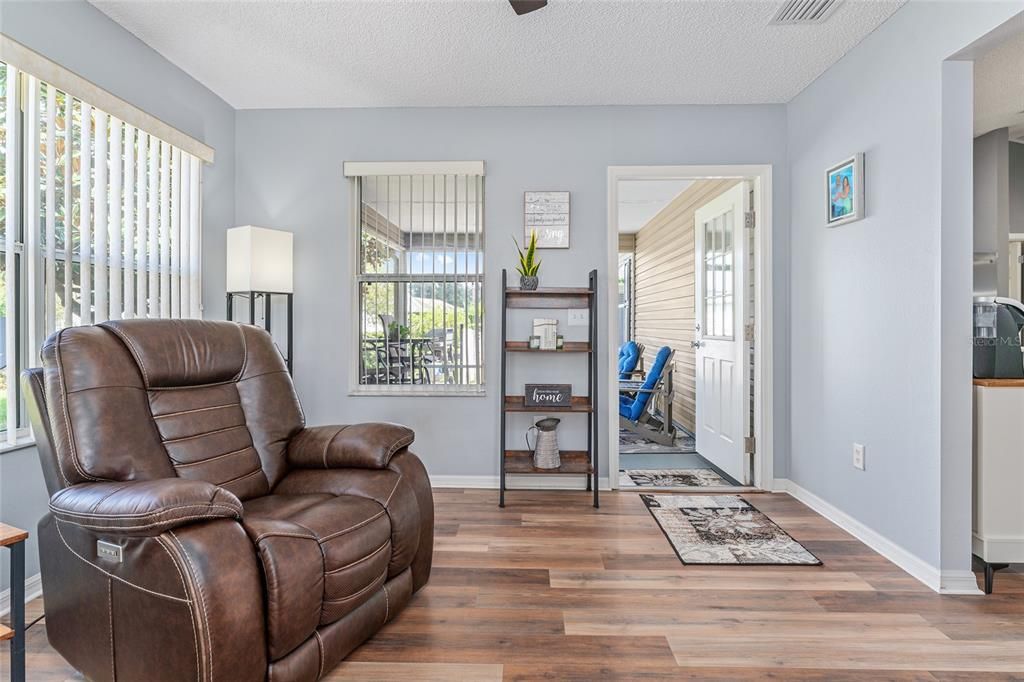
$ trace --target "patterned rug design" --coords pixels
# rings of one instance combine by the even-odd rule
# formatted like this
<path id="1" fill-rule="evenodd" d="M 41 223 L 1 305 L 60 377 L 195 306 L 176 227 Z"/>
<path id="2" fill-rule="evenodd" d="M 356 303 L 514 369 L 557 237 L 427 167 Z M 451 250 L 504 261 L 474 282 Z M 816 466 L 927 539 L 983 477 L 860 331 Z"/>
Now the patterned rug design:
<path id="1" fill-rule="evenodd" d="M 641 498 L 669 541 L 683 564 L 722 565 L 821 565 L 821 561 L 750 503 L 737 495 L 705 496 L 641 494 Z"/>
<path id="2" fill-rule="evenodd" d="M 677 427 L 677 435 L 674 446 L 666 446 L 647 439 L 640 435 L 624 429 L 619 430 L 619 448 L 620 454 L 672 453 L 696 453 L 694 436 L 683 429 Z"/>
<path id="3" fill-rule="evenodd" d="M 619 480 L 620 488 L 643 487 L 704 487 L 729 486 L 733 484 L 722 478 L 718 473 L 711 469 L 629 469 L 620 471 Z"/>

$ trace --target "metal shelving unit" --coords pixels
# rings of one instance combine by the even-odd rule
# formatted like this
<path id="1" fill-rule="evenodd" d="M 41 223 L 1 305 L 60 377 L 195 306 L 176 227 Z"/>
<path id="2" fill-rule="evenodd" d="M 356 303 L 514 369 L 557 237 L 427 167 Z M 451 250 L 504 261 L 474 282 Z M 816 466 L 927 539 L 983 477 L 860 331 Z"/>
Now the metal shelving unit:
<path id="1" fill-rule="evenodd" d="M 499 506 L 505 507 L 506 475 L 583 474 L 586 478 L 587 490 L 593 492 L 593 506 L 599 508 L 597 441 L 598 443 L 597 352 L 597 270 L 591 270 L 589 274 L 589 286 L 585 288 L 567 287 L 545 288 L 529 291 L 508 287 L 508 271 L 503 268 L 502 272 L 501 381 L 500 487 Z M 510 354 L 520 355 L 529 353 L 585 355 L 587 359 L 587 395 L 573 397 L 569 407 L 526 407 L 524 396 L 508 394 L 508 363 Z M 538 469 L 533 466 L 531 452 L 507 449 L 507 417 L 508 413 L 532 413 L 553 414 L 572 413 L 585 414 L 588 422 L 586 450 L 560 451 L 561 465 L 558 469 Z M 508 315 L 509 309 L 565 309 L 584 308 L 589 311 L 588 338 L 586 342 L 565 342 L 561 350 L 531 349 L 526 341 L 509 341 L 507 335 Z"/>

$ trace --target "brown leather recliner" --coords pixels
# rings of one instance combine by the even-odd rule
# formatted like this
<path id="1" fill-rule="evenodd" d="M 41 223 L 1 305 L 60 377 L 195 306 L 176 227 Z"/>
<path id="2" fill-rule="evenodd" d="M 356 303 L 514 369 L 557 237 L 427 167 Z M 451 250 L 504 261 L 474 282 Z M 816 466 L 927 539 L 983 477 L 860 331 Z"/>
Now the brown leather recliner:
<path id="1" fill-rule="evenodd" d="M 415 434 L 403 426 L 383 423 L 307 428 L 283 359 L 264 330 L 234 323 L 190 320 L 128 320 L 62 330 L 50 337 L 42 349 L 43 367 L 23 373 L 52 511 L 38 524 L 47 634 L 53 647 L 91 680 L 316 680 L 401 611 L 430 575 L 433 539 L 433 502 L 425 468 L 408 449 Z"/>

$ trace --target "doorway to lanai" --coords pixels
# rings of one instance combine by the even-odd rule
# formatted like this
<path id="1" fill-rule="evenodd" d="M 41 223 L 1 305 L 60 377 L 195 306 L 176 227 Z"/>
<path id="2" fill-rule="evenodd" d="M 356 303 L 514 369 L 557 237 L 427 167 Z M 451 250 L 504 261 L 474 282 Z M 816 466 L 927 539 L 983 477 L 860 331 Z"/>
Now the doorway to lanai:
<path id="1" fill-rule="evenodd" d="M 660 175 L 650 169 L 642 175 L 610 178 L 609 231 L 613 230 L 615 315 L 609 332 L 616 350 L 610 401 L 615 410 L 610 457 L 614 481 L 620 489 L 652 488 L 718 490 L 760 484 L 755 462 L 760 401 L 756 399 L 757 260 L 757 207 L 760 197 L 760 176 L 752 174 L 680 174 L 677 169 L 667 169 Z"/>

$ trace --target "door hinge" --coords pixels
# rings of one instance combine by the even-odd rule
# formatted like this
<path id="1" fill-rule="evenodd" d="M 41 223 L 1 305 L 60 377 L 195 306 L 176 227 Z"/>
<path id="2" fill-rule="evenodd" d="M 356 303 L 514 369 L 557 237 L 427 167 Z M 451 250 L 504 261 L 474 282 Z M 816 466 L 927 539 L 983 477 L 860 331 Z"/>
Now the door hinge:
<path id="1" fill-rule="evenodd" d="M 750 229 L 754 229 L 756 222 L 756 216 L 755 211 L 746 211 L 744 219 L 744 224 L 745 228 Z"/>
<path id="2" fill-rule="evenodd" d="M 755 437 L 750 436 L 744 438 L 744 450 L 745 454 L 756 454 L 756 442 Z"/>
<path id="3" fill-rule="evenodd" d="M 749 343 L 753 343 L 755 339 L 755 327 L 754 323 L 747 323 L 744 328 L 744 337 L 745 341 Z"/>

